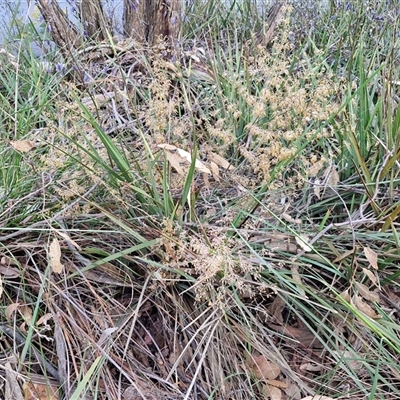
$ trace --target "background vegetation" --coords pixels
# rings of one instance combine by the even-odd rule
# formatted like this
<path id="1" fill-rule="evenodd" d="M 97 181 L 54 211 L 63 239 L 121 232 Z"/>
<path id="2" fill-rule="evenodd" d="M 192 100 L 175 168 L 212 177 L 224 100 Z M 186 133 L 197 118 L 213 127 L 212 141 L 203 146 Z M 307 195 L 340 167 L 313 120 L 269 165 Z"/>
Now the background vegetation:
<path id="1" fill-rule="evenodd" d="M 399 395 L 399 197 L 399 10 L 396 2 L 355 0 L 344 3 L 332 0 L 320 5 L 305 0 L 283 5 L 272 19 L 252 2 L 189 1 L 178 42 L 160 41 L 154 44 L 125 39 L 120 41 L 107 34 L 103 41 L 87 41 L 67 51 L 49 45 L 49 31 L 33 24 L 21 25 L 15 15 L 8 39 L 0 49 L 0 149 L 1 303 L 2 393 L 4 398 L 127 399 L 396 399 Z M 35 57 L 31 42 L 44 51 Z"/>

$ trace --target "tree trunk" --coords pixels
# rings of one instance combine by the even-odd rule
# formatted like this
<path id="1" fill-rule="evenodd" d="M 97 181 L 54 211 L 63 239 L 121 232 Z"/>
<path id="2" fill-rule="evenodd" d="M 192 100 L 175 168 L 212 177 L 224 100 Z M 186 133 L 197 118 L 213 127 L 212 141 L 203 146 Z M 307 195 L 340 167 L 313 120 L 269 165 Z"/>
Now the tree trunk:
<path id="1" fill-rule="evenodd" d="M 182 7 L 182 0 L 124 0 L 124 24 L 126 36 L 131 37 L 143 43 L 146 42 L 150 45 L 156 44 L 160 40 L 166 41 L 171 44 L 179 38 Z"/>
<path id="2" fill-rule="evenodd" d="M 280 22 L 282 16 L 283 10 L 283 6 L 287 4 L 287 0 L 281 0 L 276 2 L 275 2 L 269 11 L 264 26 L 263 32 L 260 33 L 257 38 L 259 43 L 264 46 L 266 46 L 271 42 L 273 38 L 276 33 L 276 29 Z"/>
<path id="3" fill-rule="evenodd" d="M 64 55 L 68 55 L 73 50 L 81 46 L 82 42 L 81 36 L 77 30 L 59 6 L 57 2 L 49 0 L 37 0 L 37 6 L 44 19 L 49 25 L 52 38 L 57 46 L 62 52 Z"/>
<path id="4" fill-rule="evenodd" d="M 107 30 L 112 35 L 112 27 L 110 22 L 104 11 L 100 0 L 81 0 L 80 7 L 80 16 L 81 22 L 83 26 L 84 34 L 85 38 L 89 38 L 96 41 L 102 41 L 107 39 Z"/>
<path id="5" fill-rule="evenodd" d="M 171 44 L 179 38 L 180 28 L 180 23 L 181 5 L 182 1 L 178 0 L 155 0 L 151 3 L 152 7 L 149 14 L 150 14 L 149 33 L 148 40 L 150 44 L 154 44 L 159 40 L 166 40 Z"/>
<path id="6" fill-rule="evenodd" d="M 148 2 L 153 0 L 124 0 L 124 11 L 123 18 L 124 32 L 126 37 L 130 37 L 138 41 L 142 42 L 146 42 L 148 35 Z"/>
<path id="7" fill-rule="evenodd" d="M 181 14 L 183 10 L 183 0 L 124 0 L 124 7 L 123 22 L 125 35 L 143 44 L 153 45 L 160 41 L 164 41 L 171 45 L 179 38 L 181 23 Z M 112 24 L 104 11 L 100 0 L 81 0 L 79 12 L 84 34 L 82 35 L 61 9 L 56 0 L 36 0 L 40 11 L 45 21 L 49 24 L 52 38 L 64 55 L 68 55 L 74 50 L 81 47 L 87 38 L 97 41 L 102 41 L 108 39 L 108 33 L 112 34 Z"/>

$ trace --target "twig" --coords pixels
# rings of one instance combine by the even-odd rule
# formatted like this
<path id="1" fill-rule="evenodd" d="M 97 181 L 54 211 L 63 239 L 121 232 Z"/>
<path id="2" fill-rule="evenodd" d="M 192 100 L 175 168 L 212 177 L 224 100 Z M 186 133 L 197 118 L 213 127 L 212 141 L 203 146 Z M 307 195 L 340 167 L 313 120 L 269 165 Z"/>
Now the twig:
<path id="1" fill-rule="evenodd" d="M 31 347 L 36 358 L 36 359 L 50 375 L 60 383 L 60 377 L 56 368 L 40 354 L 40 353 L 31 343 Z M 17 331 L 8 325 L 3 323 L 4 324 L 0 324 L 0 332 L 2 332 L 6 335 L 11 339 L 21 345 L 25 345 L 26 341 L 25 337 Z"/>

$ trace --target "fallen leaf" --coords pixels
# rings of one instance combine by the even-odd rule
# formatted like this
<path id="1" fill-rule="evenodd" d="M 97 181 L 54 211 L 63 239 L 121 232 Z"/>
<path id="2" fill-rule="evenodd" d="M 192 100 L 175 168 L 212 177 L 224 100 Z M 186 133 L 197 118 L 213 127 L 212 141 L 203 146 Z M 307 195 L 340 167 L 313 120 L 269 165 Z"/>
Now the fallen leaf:
<path id="1" fill-rule="evenodd" d="M 208 156 L 212 162 L 225 169 L 232 170 L 234 170 L 234 166 L 229 163 L 226 159 L 219 155 L 213 152 L 209 152 L 208 155 Z"/>
<path id="2" fill-rule="evenodd" d="M 295 282 L 300 295 L 303 297 L 307 298 L 307 297 L 303 288 L 304 286 L 304 284 L 302 280 L 301 275 L 299 271 L 299 265 L 295 263 L 293 263 L 291 267 L 291 272 L 293 281 Z"/>
<path id="3" fill-rule="evenodd" d="M 324 366 L 320 365 L 311 362 L 307 362 L 300 365 L 300 371 L 304 371 L 315 372 L 321 371 L 323 367 Z"/>
<path id="4" fill-rule="evenodd" d="M 192 157 L 190 153 L 184 150 L 172 145 L 166 144 L 159 144 L 158 147 L 163 149 L 169 151 L 169 152 L 176 151 L 183 160 L 185 160 L 190 163 L 192 162 Z M 199 171 L 204 173 L 211 174 L 211 172 L 200 160 L 196 159 L 195 162 L 195 168 Z M 176 164 L 177 160 L 175 158 L 174 162 L 176 166 Z M 167 158 L 169 157 L 167 152 Z"/>
<path id="5" fill-rule="evenodd" d="M 315 395 L 313 396 L 307 396 L 301 399 L 302 400 L 335 400 L 331 397 L 319 395 Z"/>
<path id="6" fill-rule="evenodd" d="M 335 188 L 339 182 L 340 181 L 338 172 L 337 172 L 335 167 L 332 163 L 325 171 L 324 174 L 324 181 L 326 186 L 333 188 Z"/>
<path id="7" fill-rule="evenodd" d="M 282 398 L 282 391 L 278 388 L 274 386 L 267 385 L 263 385 L 262 388 L 263 393 L 266 399 L 275 400 L 281 400 Z"/>
<path id="8" fill-rule="evenodd" d="M 19 307 L 19 310 L 25 322 L 26 323 L 30 324 L 32 320 L 33 313 L 31 308 L 30 307 L 26 305 L 23 305 Z"/>
<path id="9" fill-rule="evenodd" d="M 275 320 L 283 325 L 284 324 L 284 320 L 282 314 L 282 313 L 286 306 L 286 303 L 278 294 L 273 301 L 271 305 L 268 306 L 268 309 L 275 319 Z"/>
<path id="10" fill-rule="evenodd" d="M 366 276 L 370 279 L 373 284 L 379 287 L 379 283 L 374 273 L 368 269 L 366 268 L 362 268 L 363 271 Z"/>
<path id="11" fill-rule="evenodd" d="M 295 237 L 295 239 L 298 245 L 306 252 L 311 252 L 312 250 L 312 249 L 308 244 L 309 240 L 308 236 L 304 235 L 305 234 L 300 234 L 300 235 Z"/>
<path id="12" fill-rule="evenodd" d="M 286 325 L 279 325 L 271 323 L 267 323 L 268 327 L 291 338 L 296 340 L 300 343 L 307 348 L 312 347 L 319 348 L 323 348 L 324 346 L 312 331 L 305 327 L 303 328 L 297 328 L 292 326 Z"/>
<path id="13" fill-rule="evenodd" d="M 301 391 L 298 385 L 290 379 L 287 377 L 286 376 L 287 388 L 285 389 L 285 393 L 289 399 L 294 400 L 300 400 L 300 393 Z"/>
<path id="14" fill-rule="evenodd" d="M 19 384 L 17 380 L 18 375 L 19 375 L 17 371 L 15 371 L 9 362 L 6 362 L 4 366 L 5 374 L 5 398 L 8 399 L 19 400 L 23 400 L 27 398 L 23 396 Z"/>
<path id="15" fill-rule="evenodd" d="M 359 293 L 364 299 L 369 301 L 378 302 L 379 304 L 380 298 L 378 291 L 370 291 L 367 286 L 361 283 L 357 282 L 356 281 L 356 286 Z"/>
<path id="16" fill-rule="evenodd" d="M 364 253 L 368 261 L 373 269 L 378 270 L 378 256 L 376 252 L 368 247 L 363 247 Z"/>
<path id="17" fill-rule="evenodd" d="M 20 326 L 19 328 L 21 332 L 26 333 L 27 333 L 27 327 L 29 327 L 31 325 L 33 313 L 32 314 L 32 310 L 29 306 L 25 305 L 20 305 L 18 308 L 19 313 L 22 315 L 24 321 Z"/>
<path id="18" fill-rule="evenodd" d="M 337 171 L 335 167 L 333 167 L 332 170 L 331 174 L 327 182 L 331 187 L 336 187 L 340 181 L 339 173 Z"/>
<path id="19" fill-rule="evenodd" d="M 50 264 L 52 269 L 54 273 L 61 273 L 63 270 L 63 265 L 61 262 L 61 250 L 59 242 L 57 238 L 56 239 L 55 237 L 50 245 L 49 250 Z"/>
<path id="20" fill-rule="evenodd" d="M 103 331 L 101 336 L 97 343 L 100 346 L 106 341 L 108 337 L 110 337 L 113 333 L 119 329 L 118 327 L 111 327 L 113 328 L 108 328 Z"/>
<path id="21" fill-rule="evenodd" d="M 320 160 L 316 162 L 308 169 L 307 174 L 311 176 L 316 176 L 320 170 L 321 170 L 324 165 L 325 160 Z"/>
<path id="22" fill-rule="evenodd" d="M 331 164 L 324 171 L 321 179 L 317 179 L 314 185 L 314 193 L 318 199 L 326 197 L 326 195 L 331 194 L 337 186 L 339 182 L 339 175 L 336 169 L 335 165 Z"/>
<path id="23" fill-rule="evenodd" d="M 189 54 L 190 58 L 194 60 L 196 63 L 200 63 L 201 60 L 200 59 L 197 55 L 193 54 Z"/>
<path id="24" fill-rule="evenodd" d="M 274 380 L 281 372 L 279 367 L 275 363 L 268 361 L 264 355 L 254 355 L 249 359 L 248 363 L 254 374 L 258 379 L 269 380 Z"/>
<path id="25" fill-rule="evenodd" d="M 274 386 L 278 388 L 285 389 L 288 387 L 286 383 L 281 381 L 275 380 L 268 380 L 265 382 L 269 385 Z"/>
<path id="26" fill-rule="evenodd" d="M 321 181 L 318 177 L 314 182 L 313 189 L 314 187 L 314 195 L 318 198 L 316 199 L 321 199 Z"/>
<path id="27" fill-rule="evenodd" d="M 167 159 L 171 165 L 177 172 L 180 175 L 185 175 L 185 172 L 181 165 L 182 158 L 178 155 L 175 154 L 168 151 L 166 151 L 165 154 L 167 158 Z"/>
<path id="28" fill-rule="evenodd" d="M 15 278 L 20 276 L 21 274 L 19 270 L 19 269 L 9 266 L 5 266 L 1 265 L 0 268 L 0 274 L 8 278 Z"/>
<path id="29" fill-rule="evenodd" d="M 272 233 L 270 237 L 265 238 L 265 235 L 255 235 L 253 238 L 264 244 L 267 250 L 273 252 L 283 252 L 297 254 L 298 248 L 297 244 L 292 243 L 287 235 L 283 235 Z"/>
<path id="30" fill-rule="evenodd" d="M 144 397 L 140 396 L 138 391 L 134 385 L 129 385 L 131 386 L 126 387 L 122 395 L 123 400 L 137 400 L 142 398 Z"/>
<path id="31" fill-rule="evenodd" d="M 346 302 L 350 302 L 351 301 L 351 297 L 349 293 L 349 288 L 344 291 L 340 293 L 340 295 Z"/>
<path id="32" fill-rule="evenodd" d="M 5 310 L 5 313 L 7 320 L 11 320 L 11 318 L 16 311 L 20 305 L 20 303 L 12 303 L 8 305 Z"/>
<path id="33" fill-rule="evenodd" d="M 1 256 L 0 261 L 0 265 L 7 265 L 5 266 L 14 265 L 18 265 L 18 263 L 13 259 L 7 256 Z"/>
<path id="34" fill-rule="evenodd" d="M 204 187 L 208 189 L 212 188 L 211 187 L 209 180 L 208 174 L 203 173 L 205 174 L 203 174 L 203 179 Z M 214 171 L 213 173 L 213 176 L 216 182 L 220 182 L 220 180 L 218 176 L 214 175 Z"/>
<path id="35" fill-rule="evenodd" d="M 292 218 L 289 214 L 285 213 L 282 213 L 280 216 L 285 220 L 288 222 L 295 224 L 302 224 L 302 220 L 300 219 L 296 219 Z"/>
<path id="36" fill-rule="evenodd" d="M 36 383 L 30 382 L 24 383 L 23 387 L 24 391 L 24 395 L 26 400 L 57 400 L 59 394 L 56 386 L 46 385 Z"/>
<path id="37" fill-rule="evenodd" d="M 335 263 L 340 261 L 354 254 L 354 248 L 349 250 L 348 250 L 343 253 L 342 254 L 337 256 L 333 261 Z"/>
<path id="38" fill-rule="evenodd" d="M 373 308 L 363 301 L 361 297 L 357 295 L 354 295 L 352 299 L 355 307 L 364 314 L 371 318 L 376 319 L 382 318 L 381 317 L 381 316 L 375 312 Z"/>
<path id="39" fill-rule="evenodd" d="M 195 167 L 201 172 L 208 173 L 206 174 L 211 174 L 211 172 L 202 162 L 197 159 L 195 161 Z M 192 157 L 190 153 L 184 150 L 177 148 L 177 151 L 179 155 L 183 158 L 185 158 L 190 164 L 192 161 Z"/>
<path id="40" fill-rule="evenodd" d="M 211 171 L 213 176 L 215 180 L 215 181 L 220 182 L 220 178 L 218 165 L 215 162 L 211 161 L 210 164 Z"/>
<path id="41" fill-rule="evenodd" d="M 156 147 L 162 148 L 166 150 L 176 150 L 177 148 L 176 146 L 165 143 L 164 144 L 160 144 Z"/>
<path id="42" fill-rule="evenodd" d="M 46 325 L 47 321 L 51 320 L 53 318 L 53 314 L 51 313 L 47 313 L 38 319 L 38 320 L 36 324 L 38 326 L 42 325 Z"/>
<path id="43" fill-rule="evenodd" d="M 22 140 L 18 141 L 11 141 L 9 142 L 12 147 L 16 150 L 22 152 L 28 152 L 34 148 L 36 147 L 36 146 L 35 142 L 28 140 Z"/>
<path id="44" fill-rule="evenodd" d="M 57 234 L 58 234 L 64 239 L 74 246 L 77 250 L 81 251 L 82 249 L 71 237 L 65 233 L 58 230 L 56 230 Z"/>
<path id="45" fill-rule="evenodd" d="M 344 363 L 338 366 L 344 370 L 348 367 L 352 368 L 355 371 L 360 371 L 363 367 L 363 363 L 359 361 L 360 359 L 358 355 L 349 351 L 332 351 L 331 355 L 336 355 L 337 357 L 344 361 Z"/>

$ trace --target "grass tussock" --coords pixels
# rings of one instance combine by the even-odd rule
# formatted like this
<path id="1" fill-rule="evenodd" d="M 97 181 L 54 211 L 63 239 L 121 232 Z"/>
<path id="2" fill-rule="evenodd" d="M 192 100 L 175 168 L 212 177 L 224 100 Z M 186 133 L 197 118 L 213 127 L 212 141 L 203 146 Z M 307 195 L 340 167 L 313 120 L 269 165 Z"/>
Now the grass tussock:
<path id="1" fill-rule="evenodd" d="M 128 41 L 97 44 L 66 60 L 55 50 L 38 59 L 31 50 L 32 37 L 44 48 L 47 37 L 32 27 L 15 24 L 20 31 L 19 42 L 9 42 L 0 53 L 1 148 L 0 235 L 1 318 L 0 331 L 2 390 L 4 398 L 193 399 L 300 399 L 309 398 L 396 399 L 399 392 L 399 238 L 397 233 L 399 209 L 399 45 L 395 9 L 383 2 L 353 1 L 346 6 L 332 1 L 323 9 L 305 2 L 284 8 L 272 42 L 261 46 L 258 32 L 265 12 L 248 1 L 228 9 L 227 15 L 216 11 L 217 2 L 190 2 L 179 47 L 143 48 Z"/>

